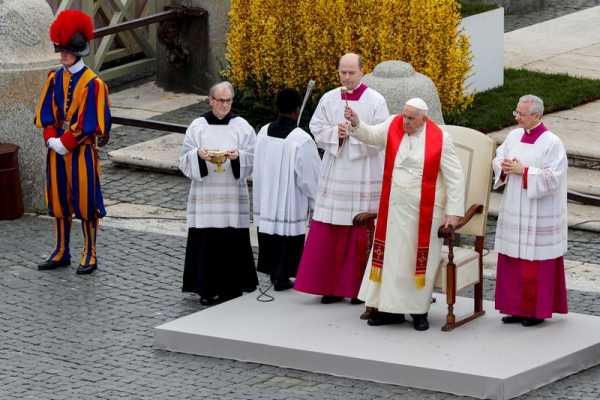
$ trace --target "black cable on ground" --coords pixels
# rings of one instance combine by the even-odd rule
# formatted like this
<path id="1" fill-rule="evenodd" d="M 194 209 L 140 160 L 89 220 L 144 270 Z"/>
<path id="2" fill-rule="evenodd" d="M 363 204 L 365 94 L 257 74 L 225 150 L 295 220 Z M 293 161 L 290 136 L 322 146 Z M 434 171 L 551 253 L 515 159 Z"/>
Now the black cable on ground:
<path id="1" fill-rule="evenodd" d="M 271 302 L 275 300 L 275 297 L 268 293 L 273 286 L 272 282 L 267 288 L 267 289 L 263 290 L 259 283 L 258 288 L 258 289 L 260 293 L 256 298 L 257 302 Z"/>

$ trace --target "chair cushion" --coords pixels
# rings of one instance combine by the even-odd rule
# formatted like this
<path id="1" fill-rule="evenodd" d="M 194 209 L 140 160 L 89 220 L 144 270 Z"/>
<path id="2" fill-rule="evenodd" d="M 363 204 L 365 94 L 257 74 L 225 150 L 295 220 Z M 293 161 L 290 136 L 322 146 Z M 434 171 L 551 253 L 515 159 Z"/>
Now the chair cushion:
<path id="1" fill-rule="evenodd" d="M 456 266 L 456 271 L 457 283 L 456 287 L 458 291 L 475 283 L 479 283 L 479 254 L 473 249 L 454 247 L 454 263 Z M 440 267 L 436 278 L 435 287 L 441 289 L 444 294 L 446 291 L 446 283 L 448 256 L 448 246 L 442 246 L 440 263 Z"/>

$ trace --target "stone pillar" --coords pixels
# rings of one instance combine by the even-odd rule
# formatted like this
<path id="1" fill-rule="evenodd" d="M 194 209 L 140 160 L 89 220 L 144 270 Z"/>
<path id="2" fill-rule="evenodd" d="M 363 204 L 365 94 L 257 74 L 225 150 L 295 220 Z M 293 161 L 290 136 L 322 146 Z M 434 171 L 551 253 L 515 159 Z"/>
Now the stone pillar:
<path id="1" fill-rule="evenodd" d="M 27 211 L 45 211 L 44 191 L 45 183 L 45 162 L 46 150 L 40 130 L 33 126 L 34 114 L 40 91 L 46 79 L 49 69 L 58 62 L 48 35 L 49 26 L 53 19 L 53 14 L 46 0 L 0 0 L 0 142 L 17 144 L 20 148 L 19 155 L 19 164 L 24 205 Z"/>
<path id="2" fill-rule="evenodd" d="M 230 0 L 158 0 L 157 5 L 157 11 L 162 11 L 165 6 L 172 5 L 191 7 L 200 7 L 208 11 L 208 18 L 192 18 L 189 23 L 181 24 L 181 36 L 184 46 L 190 51 L 190 60 L 185 66 L 178 67 L 170 63 L 166 47 L 159 40 L 157 47 L 157 84 L 169 90 L 182 91 L 206 94 L 211 85 L 221 80 L 220 75 L 227 65 L 225 60 L 226 44 L 226 38 L 228 27 L 228 14 L 230 7 Z"/>
<path id="3" fill-rule="evenodd" d="M 429 115 L 437 124 L 444 124 L 441 108 L 441 104 L 437 90 L 434 84 L 430 78 L 420 73 L 416 72 L 410 64 L 400 61 L 392 60 L 394 61 L 385 61 L 379 64 L 374 68 L 373 72 L 364 76 L 363 80 L 365 84 L 382 94 L 386 100 L 389 110 L 391 114 L 397 114 L 401 112 L 403 107 L 407 100 L 414 97 L 421 97 L 428 105 L 429 109 Z"/>

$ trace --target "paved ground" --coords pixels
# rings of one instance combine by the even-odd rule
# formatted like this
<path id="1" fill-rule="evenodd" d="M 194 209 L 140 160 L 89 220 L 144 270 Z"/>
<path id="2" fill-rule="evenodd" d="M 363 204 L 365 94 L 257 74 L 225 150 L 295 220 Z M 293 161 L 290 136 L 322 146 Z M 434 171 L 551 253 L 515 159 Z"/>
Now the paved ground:
<path id="1" fill-rule="evenodd" d="M 455 396 L 246 363 L 158 351 L 152 348 L 152 327 L 201 309 L 196 297 L 179 293 L 186 238 L 103 226 L 99 234 L 100 269 L 95 276 L 81 277 L 74 274 L 75 266 L 58 271 L 38 272 L 34 265 L 46 256 L 51 243 L 51 221 L 43 218 L 26 217 L 14 222 L 0 221 L 0 399 L 265 399 L 459 399 Z M 116 167 L 106 161 L 106 149 L 102 151 L 104 192 L 109 201 L 140 205 L 152 205 L 174 210 L 184 210 L 188 187 L 187 180 L 182 177 Z M 525 399 L 596 399 L 600 397 L 600 366 L 545 387 L 520 398 Z M 505 27 L 507 31 L 600 4 L 600 0 L 547 0 L 545 11 L 519 16 L 507 16 Z M 568 259 L 600 264 L 599 234 L 571 230 Z M 600 316 L 600 293 L 570 290 L 569 295 L 571 311 Z M 158 136 L 157 132 L 120 126 L 114 130 L 108 150 L 122 147 Z M 197 104 L 154 118 L 186 124 L 204 111 Z M 82 241 L 78 227 L 74 226 L 72 247 L 75 258 Z M 490 247 L 496 219 L 490 218 L 487 242 Z M 487 280 L 486 298 L 493 298 L 494 280 Z M 155 109 L 147 109 L 139 116 L 145 118 L 161 114 Z M 131 111 L 125 102 L 121 110 Z"/>
<path id="2" fill-rule="evenodd" d="M 593 7 L 555 19 L 506 33 L 504 37 L 504 58 L 506 67 L 517 68 L 553 73 L 560 73 L 595 79 L 600 79 L 600 68 L 597 61 L 600 56 L 600 33 L 597 28 L 600 15 L 600 7 Z"/>
<path id="3" fill-rule="evenodd" d="M 182 176 L 170 175 L 139 170 L 117 166 L 108 161 L 107 152 L 159 137 L 168 133 L 146 129 L 121 126 L 114 129 L 111 133 L 111 140 L 107 146 L 101 149 L 100 154 L 103 168 L 102 183 L 105 196 L 111 200 L 121 202 L 150 205 L 179 210 L 184 210 L 186 206 L 187 194 L 189 187 L 188 180 Z M 189 124 L 192 120 L 203 114 L 209 108 L 205 102 L 183 107 L 177 110 L 161 114 L 153 118 L 161 121 L 185 124 Z"/>
<path id="4" fill-rule="evenodd" d="M 73 268 L 38 273 L 34 265 L 44 257 L 51 242 L 51 221 L 44 218 L 26 217 L 14 222 L 0 221 L 0 305 L 0 399 L 154 399 L 311 399 L 459 399 L 457 396 L 246 363 L 159 351 L 152 348 L 152 328 L 161 323 L 201 309 L 195 296 L 183 295 L 179 292 L 185 243 L 184 238 L 102 227 L 98 246 L 100 268 L 94 276 L 76 276 Z M 600 395 L 600 368 L 593 368 L 521 397 L 521 399 L 597 399 Z M 600 294 L 569 291 L 571 311 L 600 316 Z M 81 234 L 74 230 L 72 250 L 81 248 Z M 486 297 L 491 299 L 494 282 L 486 283 Z"/>
<path id="5" fill-rule="evenodd" d="M 515 30 L 542 22 L 549 20 L 575 12 L 600 5 L 600 0 L 545 0 L 543 8 L 538 11 L 519 14 L 505 15 L 505 32 L 509 32 Z"/>

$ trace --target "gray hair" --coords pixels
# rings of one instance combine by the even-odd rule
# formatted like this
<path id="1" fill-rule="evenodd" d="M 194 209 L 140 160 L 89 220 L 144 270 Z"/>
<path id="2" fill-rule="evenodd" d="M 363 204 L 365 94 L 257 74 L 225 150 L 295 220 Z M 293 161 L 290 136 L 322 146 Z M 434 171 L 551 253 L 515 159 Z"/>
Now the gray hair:
<path id="1" fill-rule="evenodd" d="M 222 88 L 224 88 L 228 89 L 231 95 L 231 97 L 235 97 L 235 93 L 233 85 L 228 81 L 223 81 L 213 85 L 209 90 L 209 97 L 215 98 L 214 97 L 214 95 L 216 91 Z"/>
<path id="2" fill-rule="evenodd" d="M 529 109 L 530 114 L 540 114 L 540 116 L 542 116 L 544 112 L 544 105 L 543 101 L 540 97 L 533 95 L 529 94 L 523 96 L 519 98 L 519 103 L 531 103 L 530 110 Z"/>

